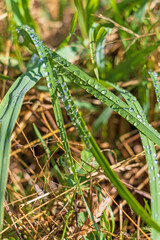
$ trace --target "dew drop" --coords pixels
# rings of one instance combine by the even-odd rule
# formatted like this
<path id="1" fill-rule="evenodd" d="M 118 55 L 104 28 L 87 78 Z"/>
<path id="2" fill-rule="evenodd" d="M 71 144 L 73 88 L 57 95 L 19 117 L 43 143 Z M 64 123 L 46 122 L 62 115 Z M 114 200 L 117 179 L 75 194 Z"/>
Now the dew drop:
<path id="1" fill-rule="evenodd" d="M 119 114 L 122 115 L 123 115 L 124 112 L 123 109 L 119 108 L 118 111 Z"/>
<path id="2" fill-rule="evenodd" d="M 127 115 L 126 118 L 126 119 L 130 121 L 134 118 L 130 115 Z"/>
<path id="3" fill-rule="evenodd" d="M 67 100 L 65 95 L 64 98 L 63 96 L 61 100 L 63 101 L 61 102 L 65 102 Z"/>
<path id="4" fill-rule="evenodd" d="M 102 94 L 106 96 L 107 95 L 107 91 L 105 90 L 104 90 L 100 92 L 102 93 Z"/>
<path id="5" fill-rule="evenodd" d="M 129 111 L 132 112 L 135 110 L 133 108 L 129 108 Z"/>
<path id="6" fill-rule="evenodd" d="M 72 63 L 68 62 L 66 64 L 67 67 L 71 66 L 71 64 Z"/>
<path id="7" fill-rule="evenodd" d="M 133 124 L 136 128 L 139 124 L 139 122 L 134 122 Z"/>
<path id="8" fill-rule="evenodd" d="M 159 214 L 158 216 L 158 213 L 155 213 L 155 218 L 158 218 Z"/>
<path id="9" fill-rule="evenodd" d="M 100 87 L 97 83 L 95 86 L 95 90 L 96 88 L 98 90 Z"/>
<path id="10" fill-rule="evenodd" d="M 157 79 L 158 75 L 156 72 L 153 72 L 154 75 Z"/>
<path id="11" fill-rule="evenodd" d="M 45 72 L 44 75 L 47 76 L 50 74 L 47 72 Z"/>
<path id="12" fill-rule="evenodd" d="M 137 118 L 141 119 L 140 118 L 142 117 L 138 114 L 137 113 Z"/>
<path id="13" fill-rule="evenodd" d="M 152 179 L 154 182 L 156 180 L 154 176 L 153 175 Z"/>
<path id="14" fill-rule="evenodd" d="M 89 85 L 93 85 L 95 83 L 94 79 L 89 79 L 88 82 Z"/>
<path id="15" fill-rule="evenodd" d="M 21 36 L 19 36 L 18 39 L 19 43 L 23 43 L 24 42 L 24 38 Z"/>
<path id="16" fill-rule="evenodd" d="M 94 94 L 95 98 L 98 98 L 100 94 L 96 92 Z"/>
<path id="17" fill-rule="evenodd" d="M 148 150 L 147 153 L 148 154 L 150 155 L 152 153 L 151 150 Z"/>
<path id="18" fill-rule="evenodd" d="M 74 121 L 75 119 L 75 117 L 73 115 L 71 118 L 71 121 Z"/>
<path id="19" fill-rule="evenodd" d="M 85 89 L 90 93 L 94 92 L 93 91 L 93 90 L 94 89 L 90 88 Z"/>
<path id="20" fill-rule="evenodd" d="M 71 109 L 70 108 L 70 105 L 66 105 L 65 108 L 67 110 Z"/>
<path id="21" fill-rule="evenodd" d="M 76 73 L 79 77 L 80 74 L 80 70 L 77 70 Z"/>
<path id="22" fill-rule="evenodd" d="M 52 83 L 48 82 L 50 83 L 47 84 L 48 88 L 52 88 Z"/>

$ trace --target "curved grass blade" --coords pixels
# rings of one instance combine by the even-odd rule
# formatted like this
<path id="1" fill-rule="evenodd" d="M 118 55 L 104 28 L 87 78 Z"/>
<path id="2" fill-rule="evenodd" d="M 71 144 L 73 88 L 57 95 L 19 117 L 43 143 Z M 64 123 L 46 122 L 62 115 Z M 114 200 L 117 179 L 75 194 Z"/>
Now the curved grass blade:
<path id="1" fill-rule="evenodd" d="M 160 133 L 157 132 L 146 120 L 147 119 L 142 118 L 135 112 L 130 109 L 129 105 L 124 102 L 118 97 L 110 91 L 104 87 L 101 83 L 92 78 L 72 64 L 63 58 L 61 57 L 50 49 L 48 49 L 48 56 L 51 61 L 53 65 L 59 72 L 63 73 L 67 76 L 77 84 L 88 92 L 93 95 L 108 106 L 132 124 L 141 132 L 145 135 L 151 140 L 159 146 L 160 146 Z M 135 97 L 130 97 L 130 101 L 135 101 Z M 122 91 L 124 92 L 124 94 L 128 92 Z"/>
<path id="2" fill-rule="evenodd" d="M 112 30 L 112 28 L 106 27 L 101 27 L 98 32 L 96 38 L 96 53 L 95 51 L 96 61 L 97 65 L 101 74 L 103 74 L 105 70 L 105 56 L 104 52 L 105 48 L 105 41 L 107 34 L 110 34 Z"/>
<path id="3" fill-rule="evenodd" d="M 94 18 L 93 13 L 94 15 L 98 7 L 99 1 L 100 0 L 87 0 L 85 11 L 86 13 L 86 22 L 87 30 L 88 32 L 91 27 L 93 23 Z"/>
<path id="4" fill-rule="evenodd" d="M 12 81 L 16 80 L 8 76 L 1 74 L 0 75 L 0 80 L 5 80 L 14 82 Z"/>
<path id="5" fill-rule="evenodd" d="M 30 26 L 35 29 L 36 27 L 36 26 L 30 14 L 29 7 L 29 1 L 18 0 L 16 1 L 9 0 L 5 0 L 7 8 L 10 14 L 13 14 L 13 17 L 15 22 L 17 26 L 25 24 L 31 25 Z"/>
<path id="6" fill-rule="evenodd" d="M 27 72 L 19 77 L 14 83 L 11 87 L 2 101 L 0 105 L 0 150 L 1 148 L 0 155 L 0 232 L 2 228 L 4 211 L 3 208 L 4 198 L 7 180 L 8 174 L 9 160 L 10 148 L 11 142 L 10 144 L 11 134 L 13 129 L 19 113 L 23 100 L 25 93 L 36 84 L 36 83 L 42 76 L 41 72 L 42 68 L 42 64 L 40 62 L 39 64 L 35 66 L 32 70 Z"/>
<path id="7" fill-rule="evenodd" d="M 140 215 L 144 221 L 146 221 L 149 225 L 153 221 L 137 201 L 120 181 L 117 176 L 111 169 L 109 163 L 100 150 L 94 139 L 89 132 L 82 118 L 77 110 L 73 100 L 69 92 L 67 85 L 64 81 L 63 76 L 62 74 L 59 74 L 57 81 L 56 79 L 57 88 L 60 94 L 60 98 L 61 98 L 64 104 L 66 110 L 73 124 L 76 128 L 80 136 L 92 153 L 101 167 L 117 189 L 122 197 L 127 200 L 128 204 L 130 204 L 134 211 Z"/>
<path id="8" fill-rule="evenodd" d="M 160 184 L 159 186 L 160 181 L 160 177 L 158 163 L 157 156 L 154 144 L 151 140 L 147 138 L 144 134 L 140 132 L 141 139 L 142 141 L 142 145 L 144 149 L 147 164 L 148 168 L 148 172 L 150 181 L 150 192 L 152 197 L 151 204 L 151 210 L 152 216 L 155 221 L 160 224 L 160 210 L 159 206 L 160 198 Z M 129 100 L 133 98 L 132 94 L 128 92 L 124 94 L 123 91 L 125 91 L 121 88 L 113 84 L 108 82 L 109 85 L 113 87 L 118 91 L 119 91 L 129 105 L 131 109 L 137 113 L 142 118 L 146 118 L 146 117 L 141 106 L 137 100 L 138 99 L 134 98 L 136 100 L 133 102 Z M 158 232 L 154 229 L 152 229 L 152 239 L 156 239 L 158 240 L 160 237 L 160 233 Z M 156 92 L 157 96 L 158 94 L 158 89 L 157 80 L 155 79 L 156 75 L 155 74 L 150 72 L 151 77 L 155 78 L 154 79 L 154 85 Z"/>
<path id="9" fill-rule="evenodd" d="M 84 38 L 82 39 L 86 39 L 87 37 L 87 31 L 86 22 L 84 9 L 83 4 L 84 3 L 80 0 L 74 0 L 76 8 L 77 8 L 78 14 L 79 25 L 82 37 Z"/>
<path id="10" fill-rule="evenodd" d="M 153 82 L 154 86 L 157 99 L 158 105 L 159 110 L 160 108 L 160 90 L 159 83 L 158 78 L 157 80 L 158 74 L 156 72 L 150 71 L 149 70 L 149 74 Z"/>
<path id="11" fill-rule="evenodd" d="M 95 51 L 96 53 L 95 42 L 95 32 L 97 32 L 100 27 L 100 24 L 94 23 L 93 24 L 89 31 L 90 48 L 91 59 L 93 66 L 96 78 L 99 79 L 99 73 L 96 61 Z"/>
<path id="12" fill-rule="evenodd" d="M 77 16 L 78 12 L 77 14 L 77 8 L 73 16 L 72 20 L 69 34 L 63 41 L 58 48 L 58 50 L 63 47 L 67 45 L 68 44 L 71 37 L 75 32 L 77 24 Z"/>
<path id="13" fill-rule="evenodd" d="M 58 128 L 59 130 L 62 141 L 65 151 L 67 159 L 71 161 L 72 163 L 72 158 L 67 136 L 64 126 L 63 116 L 62 115 L 60 106 L 56 89 L 55 77 L 56 79 L 57 77 L 56 73 L 53 73 L 51 66 L 49 61 L 43 44 L 39 39 L 37 35 L 35 34 L 34 30 L 27 26 L 23 26 L 19 28 L 18 29 L 18 33 L 23 35 L 24 31 L 25 32 L 29 35 L 30 39 L 34 45 L 43 64 L 43 74 L 46 78 L 47 82 L 47 84 L 51 98 L 52 103 Z"/>

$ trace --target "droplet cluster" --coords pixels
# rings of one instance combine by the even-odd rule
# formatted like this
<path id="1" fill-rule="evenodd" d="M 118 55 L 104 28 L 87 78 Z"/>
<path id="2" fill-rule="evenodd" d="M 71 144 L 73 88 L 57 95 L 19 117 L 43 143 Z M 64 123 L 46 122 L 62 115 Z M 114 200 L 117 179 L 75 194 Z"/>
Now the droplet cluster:
<path id="1" fill-rule="evenodd" d="M 41 61 L 43 64 L 42 63 L 43 70 L 43 74 L 46 78 L 47 82 L 47 84 L 51 97 L 52 98 L 54 102 L 54 99 L 57 94 L 55 91 L 56 87 L 55 81 L 54 80 L 53 71 L 51 67 L 50 62 L 47 56 L 47 55 L 50 50 L 48 52 L 48 49 L 42 42 L 35 33 L 33 29 L 32 29 L 28 26 L 22 26 L 21 28 L 27 32 L 36 48 Z M 60 109 L 59 102 L 57 102 L 57 108 L 56 106 L 57 111 L 55 114 L 57 124 L 60 134 L 62 141 L 66 154 L 67 159 L 70 159 L 71 161 L 71 154 L 69 146 L 68 141 L 67 135 L 65 130 L 63 120 Z M 20 32 L 20 29 L 18 29 L 18 32 Z"/>
<path id="2" fill-rule="evenodd" d="M 156 151 L 154 145 L 154 144 L 152 141 L 148 140 L 146 136 L 142 134 L 141 133 L 141 138 L 143 146 L 145 153 L 147 163 L 148 167 L 148 171 L 150 184 L 150 190 L 152 198 L 152 202 L 151 200 L 152 206 L 152 210 L 155 209 L 156 209 L 157 212 L 158 210 L 156 205 L 155 207 L 155 203 L 160 201 L 157 199 L 157 195 L 160 195 L 160 178 L 158 162 Z"/>
<path id="3" fill-rule="evenodd" d="M 82 138 L 88 149 L 89 147 L 90 149 L 90 144 L 89 137 L 90 139 L 90 134 L 87 128 L 84 124 L 80 115 L 77 109 L 69 91 L 68 87 L 63 78 L 63 75 L 59 74 L 58 73 L 58 77 L 56 80 L 57 89 L 60 95 L 60 97 L 62 101 L 64 104 L 65 109 L 77 131 L 78 131 L 80 138 Z"/>
<path id="4" fill-rule="evenodd" d="M 150 70 L 149 72 L 148 72 L 151 77 L 151 78 L 153 82 L 154 87 L 157 99 L 158 105 L 159 110 L 160 108 L 160 88 L 158 78 L 157 80 L 158 74 L 157 73 Z"/>
<path id="5" fill-rule="evenodd" d="M 66 60 L 55 53 L 51 50 L 48 50 L 47 52 L 49 56 L 52 60 L 52 62 L 55 68 L 62 74 L 63 74 L 71 80 L 73 81 L 84 89 L 91 94 L 107 105 L 115 111 L 119 113 L 121 116 L 125 118 L 132 124 L 142 132 L 152 137 L 154 131 L 155 142 L 159 142 L 160 145 L 160 134 L 150 125 L 149 125 L 144 114 L 142 110 L 141 113 L 137 113 L 134 108 L 130 107 L 130 105 L 134 104 L 137 101 L 135 97 L 131 94 L 124 90 L 120 88 L 119 89 L 120 93 L 126 95 L 127 101 L 129 104 L 130 102 L 129 106 L 124 102 L 118 97 L 95 80 L 83 72 L 79 70 L 73 65 L 69 63 L 67 66 L 67 60 Z"/>
<path id="6" fill-rule="evenodd" d="M 155 150 L 154 143 L 149 140 L 144 134 L 145 134 L 145 131 L 143 135 L 141 132 L 140 134 L 143 146 L 145 153 L 147 163 L 150 182 L 150 186 L 152 198 L 152 204 L 156 202 L 157 202 L 157 194 L 160 194 L 160 176 L 159 172 L 157 155 Z M 140 123 L 142 123 L 148 127 L 148 128 L 153 129 L 153 133 L 154 132 L 156 132 L 156 130 L 155 128 L 154 130 L 150 124 L 148 124 L 146 117 L 142 108 L 137 100 L 131 93 L 126 91 L 124 92 L 120 87 L 116 86 L 114 86 L 115 89 L 120 92 L 130 107 L 129 110 L 132 114 L 133 112 L 137 115 L 136 116 Z M 138 122 L 135 122 L 134 125 L 137 126 Z M 129 119 L 129 115 L 128 114 L 127 119 Z M 155 205 L 154 208 L 155 210 Z"/>
<path id="7" fill-rule="evenodd" d="M 26 25 L 24 25 L 17 30 L 17 31 L 19 34 L 21 29 L 22 29 L 26 31 L 30 37 L 33 43 L 36 48 L 41 61 L 44 63 L 42 64 L 43 70 L 43 74 L 46 78 L 47 82 L 47 85 L 49 89 L 49 92 L 50 90 L 52 95 L 54 91 L 55 83 L 53 81 L 52 75 L 52 71 L 49 60 L 48 59 L 44 44 L 43 43 L 38 37 L 33 29 Z"/>

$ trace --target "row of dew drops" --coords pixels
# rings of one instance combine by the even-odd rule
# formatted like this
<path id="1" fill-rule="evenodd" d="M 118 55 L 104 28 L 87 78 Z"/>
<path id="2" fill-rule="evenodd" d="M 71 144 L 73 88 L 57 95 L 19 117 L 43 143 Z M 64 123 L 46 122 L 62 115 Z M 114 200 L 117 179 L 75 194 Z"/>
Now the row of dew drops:
<path id="1" fill-rule="evenodd" d="M 88 148 L 90 149 L 91 147 L 89 139 L 90 139 L 90 134 L 86 126 L 83 126 L 82 119 L 78 111 L 72 98 L 67 85 L 63 78 L 63 75 L 58 72 L 57 73 L 58 77 L 56 80 L 57 89 L 59 93 L 61 99 L 64 104 L 65 109 L 71 120 L 76 129 L 80 135 L 80 139 L 81 137 L 85 143 L 87 147 Z M 55 71 L 57 70 L 55 69 L 54 69 Z"/>
<path id="2" fill-rule="evenodd" d="M 96 82 L 93 78 L 89 78 L 83 76 L 84 74 L 80 72 L 82 71 L 76 70 L 77 71 L 70 70 L 69 66 L 73 67 L 74 66 L 69 63 L 68 65 L 68 61 L 57 55 L 57 58 L 55 58 L 55 52 L 54 55 L 54 59 L 53 61 L 58 72 L 60 72 L 66 75 L 67 78 L 69 74 L 69 78 L 82 87 L 91 94 L 93 95 L 100 100 L 105 103 L 115 111 L 119 113 L 121 116 L 125 118 L 130 122 L 136 127 L 141 123 L 146 126 L 146 127 L 152 131 L 154 131 L 158 138 L 160 136 L 156 129 L 153 128 L 148 122 L 145 117 L 141 116 L 144 114 L 137 114 L 135 113 L 133 108 L 132 107 L 128 107 L 125 103 L 111 92 L 100 84 Z M 130 93 L 124 90 L 123 93 L 124 93 L 129 96 L 128 97 L 128 101 L 132 103 L 136 101 L 136 99 L 134 96 L 130 95 Z M 48 53 L 52 55 L 52 51 L 48 49 Z M 67 68 L 64 67 L 67 65 Z"/>
<path id="3" fill-rule="evenodd" d="M 157 176 L 158 179 L 158 183 L 160 184 L 160 176 L 157 167 L 156 170 L 154 166 L 151 166 L 150 170 L 155 172 L 154 173 L 152 179 L 149 180 L 151 181 L 155 181 Z M 140 122 L 143 122 L 144 126 L 147 122 L 146 117 L 143 111 L 142 111 L 140 115 L 139 113 L 136 115 Z M 99 85 L 92 79 L 91 78 L 88 82 L 89 85 L 93 87 L 93 90 L 99 90 L 101 86 L 102 85 L 97 86 Z M 136 98 L 129 93 L 124 90 L 123 93 L 124 95 L 124 93 L 128 95 L 128 100 L 133 103 L 133 102 L 137 101 Z M 148 155 L 151 155 L 152 153 L 150 149 L 150 148 L 149 144 L 148 146 L 143 146 L 145 150 Z M 154 152 L 152 157 L 154 158 L 154 165 L 156 165 L 158 166 L 157 154 Z M 85 82 L 80 83 L 79 79 L 76 81 L 75 81 L 77 84 L 86 86 L 87 85 L 83 83 Z M 107 90 L 104 90 L 100 92 L 106 96 Z M 134 110 L 134 109 L 130 107 L 129 110 L 131 112 L 135 111 Z M 64 87 L 66 86 L 61 83 L 62 87 Z M 152 126 L 149 124 L 147 125 L 151 128 Z M 66 111 L 68 108 L 68 104 L 66 107 Z M 80 72 L 75 72 L 79 75 Z M 117 104 L 118 103 L 121 101 L 117 100 Z M 153 128 L 156 133 L 157 130 Z M 96 83 L 98 85 L 92 85 Z M 94 96 L 98 97 L 97 95 Z M 57 70 L 60 71 L 60 69 Z M 110 93 L 109 90 L 108 92 Z M 90 90 L 89 92 L 91 92 Z M 63 101 L 63 98 L 62 99 Z"/>
<path id="4" fill-rule="evenodd" d="M 47 81 L 47 85 L 50 91 L 52 92 L 54 90 L 53 87 L 53 83 L 50 81 L 52 80 L 50 76 L 49 71 L 50 65 L 45 52 L 43 43 L 39 39 L 37 35 L 35 34 L 34 30 L 27 26 L 22 26 L 22 30 L 23 28 L 28 33 L 36 48 L 40 57 L 40 59 L 43 63 L 42 65 L 44 72 L 44 76 L 45 76 Z M 57 119 L 57 127 L 59 128 L 60 134 L 63 144 L 65 150 L 67 154 L 66 157 L 69 158 L 69 154 L 70 150 L 69 148 L 68 141 L 65 130 L 64 125 L 61 119 Z"/>
<path id="5" fill-rule="evenodd" d="M 111 94 L 107 89 L 104 89 L 101 85 L 96 83 L 93 78 L 88 80 L 88 84 L 85 81 L 84 83 L 84 78 L 80 79 L 79 78 L 75 79 L 75 75 L 79 77 L 80 73 L 78 70 L 73 73 L 72 71 L 74 82 L 81 86 L 82 85 L 83 85 L 85 89 L 86 86 L 86 90 L 91 93 L 96 97 L 99 98 L 100 95 L 99 92 L 106 97 L 106 95 L 108 95 L 110 94 L 110 100 L 113 100 L 112 92 Z M 145 151 L 148 155 L 152 155 L 152 157 L 154 160 L 154 166 L 152 165 L 149 170 L 149 174 L 151 170 L 153 172 L 152 177 L 149 182 L 154 181 L 152 182 L 156 181 L 156 177 L 158 180 L 158 184 L 160 184 L 160 175 L 158 169 L 158 167 L 155 168 L 155 165 L 158 166 L 158 161 L 156 152 L 153 153 L 153 155 L 149 145 L 145 146 L 142 147 L 144 147 Z M 61 98 L 65 105 L 65 108 L 68 112 L 69 116 L 72 113 L 68 111 L 70 108 L 70 103 L 69 105 L 67 100 L 66 102 L 66 97 L 65 93 L 67 92 L 66 88 L 66 84 L 63 80 L 63 82 L 57 82 L 61 88 L 61 90 L 59 89 L 58 89 L 61 94 Z M 138 118 L 140 122 L 142 122 L 145 126 L 147 123 L 150 128 L 153 127 L 147 122 L 146 117 L 143 111 L 142 110 L 141 114 L 137 113 L 136 117 Z M 133 102 L 137 101 L 135 97 L 134 97 L 129 93 L 125 91 L 123 93 L 127 94 L 128 98 L 129 101 L 133 103 Z M 58 57 L 58 61 L 61 61 L 65 66 L 65 60 Z M 134 110 L 131 106 L 129 109 L 129 112 L 134 112 Z M 120 103 L 120 99 L 116 100 L 117 104 L 116 107 L 119 107 L 118 103 Z M 58 72 L 62 71 L 60 66 L 58 69 L 57 67 Z M 99 99 L 105 102 L 106 100 L 106 98 L 102 99 Z M 153 129 L 156 133 L 157 130 L 153 128 Z M 79 130 L 79 126 L 78 124 L 77 130 Z M 89 88 L 86 85 L 90 85 Z M 65 72 L 64 70 L 63 74 Z M 96 91 L 97 89 L 98 93 Z M 72 121 L 74 120 L 72 119 L 71 119 Z"/>
<path id="6" fill-rule="evenodd" d="M 151 69 L 149 72 L 148 72 L 151 77 L 151 79 L 152 79 L 155 90 L 156 95 L 158 104 L 158 108 L 160 109 L 160 90 L 159 83 L 158 78 L 157 80 L 158 74 L 157 73 L 152 71 Z"/>
<path id="7" fill-rule="evenodd" d="M 49 89 L 49 90 L 53 90 L 53 83 L 50 81 L 52 81 L 49 74 L 49 71 L 48 71 L 50 67 L 49 61 L 47 60 L 47 56 L 45 52 L 43 43 L 38 37 L 35 33 L 35 31 L 33 29 L 26 25 L 25 25 L 21 26 L 21 27 L 17 29 L 17 33 L 20 34 L 21 32 L 19 31 L 24 30 L 29 34 L 29 35 L 35 46 L 40 57 L 40 59 L 43 63 L 42 65 L 44 73 L 44 77 L 45 76 L 47 81 L 47 85 Z M 20 41 L 22 41 L 21 39 Z"/>
<path id="8" fill-rule="evenodd" d="M 134 110 L 132 107 L 128 107 L 125 103 L 111 92 L 100 84 L 96 82 L 93 78 L 88 78 L 88 76 L 84 77 L 85 74 L 78 70 L 73 71 L 73 70 L 68 67 L 74 68 L 73 67 L 73 65 L 58 55 L 55 57 L 56 53 L 53 54 L 53 51 L 49 49 L 47 49 L 48 52 L 51 57 L 53 56 L 53 63 L 58 72 L 60 72 L 68 77 L 69 75 L 70 80 L 72 80 L 77 84 L 81 86 L 88 92 L 93 95 L 101 101 L 105 103 L 115 111 L 119 113 L 121 116 L 125 118 L 130 122 L 136 127 L 141 123 L 149 128 L 151 128 L 158 134 L 156 130 L 139 114 L 135 114 Z M 134 102 L 137 100 L 136 99 L 133 95 L 129 96 L 128 92 L 124 90 L 124 94 L 128 94 L 128 99 L 130 102 Z"/>

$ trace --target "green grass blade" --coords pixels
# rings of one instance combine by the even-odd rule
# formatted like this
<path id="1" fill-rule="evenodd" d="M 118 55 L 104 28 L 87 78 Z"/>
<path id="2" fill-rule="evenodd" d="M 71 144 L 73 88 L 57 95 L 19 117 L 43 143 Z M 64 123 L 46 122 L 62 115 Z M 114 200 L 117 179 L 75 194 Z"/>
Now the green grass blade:
<path id="1" fill-rule="evenodd" d="M 68 44 L 71 37 L 75 32 L 77 24 L 77 13 L 78 15 L 77 8 L 73 16 L 72 20 L 69 34 L 60 45 L 58 48 L 59 49 L 67 45 Z"/>
<path id="2" fill-rule="evenodd" d="M 62 21 L 63 19 L 65 7 L 67 4 L 67 0 L 60 0 L 59 3 L 59 17 Z"/>
<path id="3" fill-rule="evenodd" d="M 112 113 L 112 109 L 111 109 L 107 107 L 106 106 L 99 116 L 94 122 L 92 126 L 92 129 L 93 133 L 97 133 L 97 132 L 100 128 L 101 127 L 105 125 L 107 125 L 107 123 Z"/>
<path id="4" fill-rule="evenodd" d="M 96 38 L 96 54 L 95 52 L 96 58 L 96 62 L 98 67 L 101 74 L 104 72 L 105 68 L 105 56 L 104 52 L 105 48 L 105 39 L 107 35 L 107 34 L 111 33 L 112 29 L 112 28 L 101 27 L 98 32 Z"/>
<path id="5" fill-rule="evenodd" d="M 149 70 L 149 74 L 153 82 L 155 90 L 157 100 L 158 104 L 158 108 L 160 109 L 160 90 L 159 83 L 158 78 L 157 80 L 158 74 L 156 72 L 150 71 Z"/>
<path id="6" fill-rule="evenodd" d="M 152 216 L 155 221 L 160 224 L 160 210 L 159 206 L 160 198 L 160 187 L 159 182 L 160 184 L 160 176 L 159 172 L 157 156 L 155 148 L 154 143 L 143 134 L 140 132 L 141 139 L 142 141 L 142 145 L 144 149 L 147 164 L 148 168 L 148 172 L 150 181 L 150 191 L 152 198 L 151 202 Z M 128 92 L 124 94 L 123 92 L 124 90 L 114 84 L 108 82 L 109 85 L 113 87 L 118 91 L 119 91 L 129 105 L 131 109 L 132 109 L 144 119 L 146 117 L 141 106 L 137 100 L 138 99 L 134 98 L 134 102 L 129 99 L 134 97 L 133 96 L 132 94 Z M 156 78 L 158 76 L 153 73 L 153 75 L 150 71 L 150 74 L 153 80 L 155 89 L 158 96 L 158 88 L 159 84 Z M 160 236 L 160 233 L 158 232 L 154 229 L 152 229 L 152 239 L 156 239 L 158 240 Z"/>
<path id="7" fill-rule="evenodd" d="M 31 27 L 35 29 L 36 27 L 34 22 L 30 14 L 29 7 L 29 2 L 31 1 L 27 0 L 23 1 L 24 0 L 15 0 L 17 1 L 9 0 L 5 0 L 6 4 L 7 7 L 9 12 L 13 14 L 13 17 L 16 24 L 16 26 L 18 26 L 22 25 L 27 24 Z"/>
<path id="8" fill-rule="evenodd" d="M 160 186 L 159 184 L 160 180 L 160 176 L 159 172 L 158 163 L 156 152 L 154 144 L 151 140 L 147 139 L 142 133 L 141 135 L 140 133 L 143 146 L 145 153 L 148 168 L 148 172 L 150 181 L 150 192 L 152 197 L 151 204 L 151 209 L 152 217 L 159 225 L 160 223 L 160 210 L 159 206 L 160 200 Z M 160 238 L 160 233 L 154 229 L 152 229 L 152 239 L 157 240 L 155 239 L 159 240 Z"/>
<path id="9" fill-rule="evenodd" d="M 120 12 L 118 6 L 116 2 L 116 0 L 110 0 L 111 4 L 112 4 L 112 8 L 114 13 L 115 19 L 119 24 L 123 25 L 123 20 Z"/>
<path id="10" fill-rule="evenodd" d="M 95 51 L 96 53 L 95 38 L 95 32 L 97 32 L 97 31 L 100 27 L 100 25 L 96 23 L 93 23 L 93 24 L 89 31 L 90 48 L 91 59 L 93 66 L 96 78 L 99 79 L 99 74 L 97 65 L 96 60 Z"/>
<path id="11" fill-rule="evenodd" d="M 127 56 L 126 60 L 125 60 L 119 64 L 113 69 L 110 70 L 107 74 L 107 79 L 115 83 L 116 82 L 124 80 L 124 81 L 128 81 L 129 77 L 129 74 L 134 73 L 137 66 L 139 65 L 143 67 L 144 62 L 145 64 L 146 59 L 150 53 L 157 49 L 158 45 L 159 44 L 153 44 L 155 45 L 148 46 L 145 48 L 141 50 L 137 50 L 132 53 L 128 56 Z"/>
<path id="12" fill-rule="evenodd" d="M 8 76 L 1 74 L 0 75 L 0 80 L 5 80 L 14 82 L 12 81 L 16 80 Z"/>
<path id="13" fill-rule="evenodd" d="M 83 5 L 82 1 L 80 0 L 74 0 L 76 8 L 77 8 L 78 14 L 78 21 L 82 37 L 84 38 L 82 39 L 86 39 L 88 34 L 87 33 L 86 21 L 85 16 Z"/>
<path id="14" fill-rule="evenodd" d="M 36 26 L 35 23 L 32 18 L 30 14 L 29 6 L 30 0 L 24 0 L 26 1 L 22 0 L 20 1 L 23 9 L 23 13 L 24 23 L 22 24 L 26 24 L 28 25 L 36 30 Z"/>
<path id="15" fill-rule="evenodd" d="M 121 182 L 118 178 L 116 174 L 111 170 L 109 163 L 100 150 L 94 139 L 89 132 L 82 118 L 79 114 L 73 101 L 66 84 L 64 81 L 63 77 L 64 76 L 59 74 L 59 80 L 56 81 L 57 85 L 57 88 L 60 94 L 60 96 L 64 104 L 66 110 L 73 124 L 76 128 L 79 133 L 80 136 L 92 153 L 97 161 L 111 181 L 117 189 L 119 193 L 131 206 L 135 212 L 141 216 L 143 220 L 147 222 L 149 224 L 155 224 L 154 220 L 150 218 L 150 217 L 145 211 L 142 207 L 132 195 Z"/>
<path id="16" fill-rule="evenodd" d="M 91 26 L 92 26 L 94 18 L 93 13 L 94 15 L 98 7 L 99 1 L 100 0 L 87 0 L 86 9 L 85 8 L 86 16 L 86 20 L 87 30 L 88 32 Z"/>
<path id="17" fill-rule="evenodd" d="M 86 74 L 75 66 L 70 63 L 51 50 L 49 49 L 48 48 L 48 53 L 50 60 L 51 60 L 54 67 L 56 66 L 60 73 L 61 72 L 65 72 L 69 77 L 72 80 L 81 87 L 104 103 L 115 111 L 132 124 L 140 131 L 143 133 L 150 139 L 155 143 L 160 146 L 160 134 L 145 120 L 147 119 L 140 119 L 142 118 L 131 109 L 130 109 L 129 105 L 125 103 L 119 98 L 110 91 L 104 87 L 105 83 L 104 80 L 100 83 Z M 131 97 L 130 101 L 135 101 L 134 97 Z M 107 82 L 106 85 L 108 86 Z"/>
<path id="18" fill-rule="evenodd" d="M 63 231 L 61 239 L 62 240 L 66 239 L 65 238 L 66 231 L 69 218 L 70 214 L 72 210 L 73 209 L 71 209 L 74 203 L 76 193 L 77 187 L 74 192 L 73 196 L 71 200 L 69 211 L 67 213 L 65 217 L 65 223 L 63 229 Z"/>
<path id="19" fill-rule="evenodd" d="M 19 113 L 23 100 L 25 93 L 36 84 L 37 81 L 42 77 L 41 73 L 42 69 L 42 65 L 41 63 L 36 66 L 36 67 L 22 75 L 16 80 L 5 96 L 0 105 L 0 150 L 1 148 L 0 155 L 0 232 L 2 229 L 4 211 L 3 208 L 4 198 L 7 180 L 8 174 L 9 161 L 10 147 L 10 142 L 11 134 Z"/>

